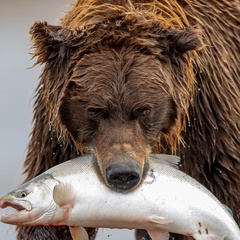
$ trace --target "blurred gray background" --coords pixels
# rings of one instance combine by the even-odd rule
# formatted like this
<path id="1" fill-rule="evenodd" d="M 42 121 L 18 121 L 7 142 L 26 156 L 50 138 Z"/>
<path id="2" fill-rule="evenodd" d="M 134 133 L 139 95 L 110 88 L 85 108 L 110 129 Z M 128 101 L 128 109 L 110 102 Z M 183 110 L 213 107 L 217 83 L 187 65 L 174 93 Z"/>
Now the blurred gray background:
<path id="1" fill-rule="evenodd" d="M 32 109 L 34 90 L 38 82 L 41 70 L 39 67 L 29 68 L 33 65 L 34 61 L 30 61 L 31 57 L 30 52 L 30 38 L 27 32 L 35 20 L 47 21 L 52 24 L 57 24 L 57 21 L 69 7 L 70 0 L 53 0 L 49 1 L 45 0 L 23 0 L 19 1 L 15 0 L 0 0 L 0 92 L 0 196 L 2 196 L 15 188 L 23 181 L 22 168 L 31 129 Z M 128 230 L 107 230 L 99 229 L 97 240 L 122 240 L 133 239 L 133 232 Z M 0 222 L 0 240 L 11 240 L 15 239 L 15 227 Z M 0 210 L 0 215 L 7 210 Z"/>

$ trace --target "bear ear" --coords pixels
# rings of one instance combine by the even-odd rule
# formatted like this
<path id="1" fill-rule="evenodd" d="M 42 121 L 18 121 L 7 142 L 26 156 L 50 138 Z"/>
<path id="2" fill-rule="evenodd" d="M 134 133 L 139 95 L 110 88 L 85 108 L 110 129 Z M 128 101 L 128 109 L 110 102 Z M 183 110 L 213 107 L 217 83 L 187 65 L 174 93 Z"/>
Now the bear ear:
<path id="1" fill-rule="evenodd" d="M 64 58 L 67 51 L 67 43 L 69 38 L 71 38 L 71 31 L 69 30 L 64 29 L 60 26 L 55 26 L 47 24 L 47 22 L 35 22 L 31 28 L 29 33 L 31 34 L 32 45 L 36 50 L 33 56 L 33 57 L 38 56 L 37 63 L 43 63 L 50 60 L 50 59 L 57 58 Z"/>
<path id="2" fill-rule="evenodd" d="M 197 50 L 195 51 L 201 50 L 203 46 L 202 39 L 202 34 L 201 30 L 195 27 L 189 27 L 187 28 L 182 30 L 174 29 L 170 29 L 166 30 L 165 34 L 164 34 L 169 45 L 169 49 L 172 51 L 182 54 L 192 50 Z"/>

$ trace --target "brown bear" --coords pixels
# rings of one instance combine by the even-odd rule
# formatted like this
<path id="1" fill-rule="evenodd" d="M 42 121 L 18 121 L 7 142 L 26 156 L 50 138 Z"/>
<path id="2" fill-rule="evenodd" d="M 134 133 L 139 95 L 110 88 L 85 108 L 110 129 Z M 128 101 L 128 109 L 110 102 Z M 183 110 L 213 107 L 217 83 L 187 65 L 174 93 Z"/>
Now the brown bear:
<path id="1" fill-rule="evenodd" d="M 26 181 L 57 164 L 90 151 L 95 153 L 104 184 L 117 191 L 130 191 L 140 184 L 146 167 L 145 160 L 150 152 L 156 152 L 181 155 L 182 160 L 181 169 L 195 178 L 211 190 L 221 201 L 232 209 L 235 218 L 240 224 L 240 193 L 239 189 L 240 179 L 240 66 L 240 4 L 239 0 L 228 1 L 224 0 L 175 0 L 77 0 L 56 27 L 43 22 L 36 22 L 30 30 L 37 64 L 45 64 L 37 90 L 34 109 L 33 128 L 24 169 L 27 174 Z M 18 232 L 18 240 L 67 240 L 71 238 L 67 227 L 19 227 Z M 88 229 L 92 240 L 96 234 L 96 229 Z"/>

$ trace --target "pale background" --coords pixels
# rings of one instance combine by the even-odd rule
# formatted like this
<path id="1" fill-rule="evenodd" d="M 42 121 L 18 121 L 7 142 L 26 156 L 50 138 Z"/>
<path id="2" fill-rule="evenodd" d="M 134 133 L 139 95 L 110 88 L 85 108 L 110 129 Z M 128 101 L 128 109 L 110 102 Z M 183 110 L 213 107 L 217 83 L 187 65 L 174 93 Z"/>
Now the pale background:
<path id="1" fill-rule="evenodd" d="M 31 130 L 32 109 L 34 90 L 37 84 L 40 73 L 40 69 L 36 67 L 32 69 L 29 69 L 32 65 L 34 61 L 30 61 L 30 45 L 28 31 L 34 21 L 38 20 L 47 21 L 52 24 L 56 24 L 58 20 L 68 8 L 70 0 L 20 0 L 0 0 L 0 197 L 12 190 L 22 182 L 23 178 L 21 175 L 23 162 L 25 158 L 27 144 Z M 133 239 L 133 232 L 126 230 L 110 230 L 112 231 L 99 230 L 98 240 L 124 240 Z M 0 222 L 0 240 L 15 240 L 14 227 L 4 224 Z M 7 210 L 0 210 L 0 215 Z"/>

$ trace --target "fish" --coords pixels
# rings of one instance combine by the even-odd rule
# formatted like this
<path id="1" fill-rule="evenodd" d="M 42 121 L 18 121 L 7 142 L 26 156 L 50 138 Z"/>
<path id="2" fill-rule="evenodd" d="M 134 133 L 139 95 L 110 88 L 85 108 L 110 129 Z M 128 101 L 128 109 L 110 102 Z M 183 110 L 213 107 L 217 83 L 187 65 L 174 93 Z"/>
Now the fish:
<path id="1" fill-rule="evenodd" d="M 73 240 L 89 240 L 88 235 L 85 228 L 108 228 L 145 229 L 153 240 L 165 240 L 169 238 L 169 232 L 192 237 L 196 240 L 240 240 L 240 229 L 227 209 L 211 192 L 193 178 L 178 169 L 180 158 L 174 155 L 150 154 L 147 160 L 144 179 L 138 187 L 130 191 L 116 191 L 105 185 L 100 173 L 94 154 L 88 154 L 57 165 L 36 177 L 1 198 L 0 203 L 1 208 L 11 207 L 16 209 L 16 213 L 8 214 L 4 213 L 1 217 L 2 223 L 24 226 L 69 226 Z"/>

